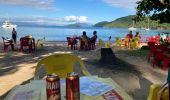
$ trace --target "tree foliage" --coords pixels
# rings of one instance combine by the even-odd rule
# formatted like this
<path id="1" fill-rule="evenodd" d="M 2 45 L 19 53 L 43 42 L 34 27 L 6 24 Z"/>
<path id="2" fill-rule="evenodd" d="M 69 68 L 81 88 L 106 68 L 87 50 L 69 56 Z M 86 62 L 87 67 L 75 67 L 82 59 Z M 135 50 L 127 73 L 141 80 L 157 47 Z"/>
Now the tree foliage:
<path id="1" fill-rule="evenodd" d="M 170 23 L 170 0 L 141 0 L 137 2 L 138 6 L 137 7 L 137 14 L 136 18 L 137 20 L 141 20 L 146 16 L 151 16 L 151 19 L 154 20 L 161 22 L 159 23 L 163 23 L 165 22 Z"/>

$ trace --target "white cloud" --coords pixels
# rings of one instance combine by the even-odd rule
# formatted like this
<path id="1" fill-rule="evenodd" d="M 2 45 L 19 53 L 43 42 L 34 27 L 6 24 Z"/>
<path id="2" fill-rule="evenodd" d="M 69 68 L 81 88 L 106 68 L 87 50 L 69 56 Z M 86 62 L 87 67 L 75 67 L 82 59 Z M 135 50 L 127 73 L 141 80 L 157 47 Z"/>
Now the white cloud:
<path id="1" fill-rule="evenodd" d="M 77 21 L 77 17 L 75 16 L 67 16 L 63 19 L 66 21 L 71 22 L 76 22 Z"/>
<path id="2" fill-rule="evenodd" d="M 87 23 L 88 21 L 88 17 L 86 16 L 79 16 L 78 19 L 79 22 L 82 23 Z"/>
<path id="3" fill-rule="evenodd" d="M 108 4 L 114 7 L 116 7 L 127 10 L 133 10 L 134 11 L 136 6 L 137 6 L 136 2 L 139 0 L 101 0 Z"/>
<path id="4" fill-rule="evenodd" d="M 71 22 L 86 23 L 88 23 L 88 17 L 86 16 L 67 16 L 64 18 L 64 21 Z"/>
<path id="5" fill-rule="evenodd" d="M 23 6 L 35 8 L 40 9 L 41 9 L 56 10 L 57 10 L 57 9 L 54 4 L 55 4 L 55 0 L 0 0 L 0 4 L 12 5 Z"/>

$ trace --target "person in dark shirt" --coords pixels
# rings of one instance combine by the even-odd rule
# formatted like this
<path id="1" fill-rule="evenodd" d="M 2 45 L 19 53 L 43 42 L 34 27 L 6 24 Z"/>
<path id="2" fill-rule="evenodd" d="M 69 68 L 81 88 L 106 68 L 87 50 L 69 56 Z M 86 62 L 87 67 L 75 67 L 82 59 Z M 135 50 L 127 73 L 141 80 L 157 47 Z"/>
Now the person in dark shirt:
<path id="1" fill-rule="evenodd" d="M 83 31 L 83 35 L 79 38 L 86 44 L 84 45 L 88 46 L 90 38 L 87 36 L 85 31 Z"/>
<path id="2" fill-rule="evenodd" d="M 109 37 L 109 41 L 110 41 L 112 37 L 110 35 Z"/>
<path id="3" fill-rule="evenodd" d="M 13 28 L 12 33 L 12 38 L 14 42 L 15 43 L 16 43 L 17 33 L 15 29 L 16 28 Z"/>
<path id="4" fill-rule="evenodd" d="M 139 31 L 138 33 L 137 31 L 135 37 L 138 37 L 140 40 L 141 36 L 139 35 Z"/>
<path id="5" fill-rule="evenodd" d="M 127 35 L 131 40 L 133 37 L 132 31 L 131 30 L 128 35 L 127 33 Z"/>
<path id="6" fill-rule="evenodd" d="M 97 38 L 97 31 L 95 31 L 94 30 L 93 35 L 90 40 L 92 42 L 96 40 Z"/>

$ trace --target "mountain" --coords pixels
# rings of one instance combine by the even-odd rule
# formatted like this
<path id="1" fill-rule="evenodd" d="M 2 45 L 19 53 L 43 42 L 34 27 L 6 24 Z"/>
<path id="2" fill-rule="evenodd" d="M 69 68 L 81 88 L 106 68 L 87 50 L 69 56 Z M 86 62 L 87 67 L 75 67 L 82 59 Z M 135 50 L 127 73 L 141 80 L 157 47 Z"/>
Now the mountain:
<path id="1" fill-rule="evenodd" d="M 97 26 L 100 27 L 98 26 L 103 27 L 120 27 L 118 28 L 123 27 L 130 27 L 132 24 L 133 20 L 132 19 L 136 16 L 134 15 L 130 15 L 128 16 L 122 17 L 110 22 L 104 21 L 97 23 L 94 25 L 95 27 Z"/>
<path id="2" fill-rule="evenodd" d="M 132 27 L 133 21 L 133 20 L 135 17 L 135 15 L 131 15 L 123 17 L 117 19 L 110 22 L 104 21 L 99 22 L 94 25 L 94 27 L 101 27 L 116 28 L 127 28 Z M 151 18 L 149 22 L 148 21 L 148 18 L 144 18 L 143 21 L 140 21 L 135 23 L 135 27 L 140 28 L 147 28 L 148 24 L 149 23 L 149 28 L 154 29 L 170 29 L 170 23 L 160 23 L 157 21 L 151 20 Z"/>
<path id="3" fill-rule="evenodd" d="M 94 25 L 92 26 L 97 27 L 103 27 L 104 25 L 110 23 L 107 21 L 103 21 L 98 23 L 97 23 Z"/>
<path id="4" fill-rule="evenodd" d="M 91 27 L 92 25 L 85 23 L 73 23 L 75 24 L 70 24 L 64 26 L 66 27 Z"/>

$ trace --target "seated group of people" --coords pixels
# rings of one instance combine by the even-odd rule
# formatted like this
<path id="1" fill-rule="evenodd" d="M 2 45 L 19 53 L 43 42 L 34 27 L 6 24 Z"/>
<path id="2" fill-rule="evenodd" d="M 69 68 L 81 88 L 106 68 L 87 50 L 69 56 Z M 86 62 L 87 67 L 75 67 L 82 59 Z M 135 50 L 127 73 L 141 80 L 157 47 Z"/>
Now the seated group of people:
<path id="1" fill-rule="evenodd" d="M 91 42 L 95 42 L 97 38 L 97 31 L 95 31 L 93 32 L 93 36 L 90 38 L 87 36 L 85 31 L 83 31 L 83 35 L 79 38 L 83 41 L 81 42 L 84 42 L 86 46 L 90 44 Z"/>
<path id="2" fill-rule="evenodd" d="M 131 30 L 126 36 L 125 39 L 125 46 L 128 48 L 132 48 L 130 47 L 135 48 L 139 46 L 141 37 L 140 38 L 139 32 L 136 32 L 135 36 L 134 37 Z"/>
<path id="3" fill-rule="evenodd" d="M 75 35 L 74 35 L 72 39 L 71 37 L 71 42 L 72 44 L 76 44 L 77 43 L 77 39 L 81 40 L 80 41 L 80 49 L 93 49 L 95 47 L 95 43 L 97 38 L 97 31 L 93 31 L 93 35 L 90 39 L 86 34 L 86 30 L 85 32 L 84 30 L 82 36 L 78 37 Z"/>
<path id="4" fill-rule="evenodd" d="M 96 40 L 97 38 L 97 31 L 93 31 L 93 36 L 90 38 L 87 36 L 85 31 L 83 31 L 83 34 L 80 38 L 80 49 L 87 49 L 85 50 L 90 49 L 94 49 Z"/>

